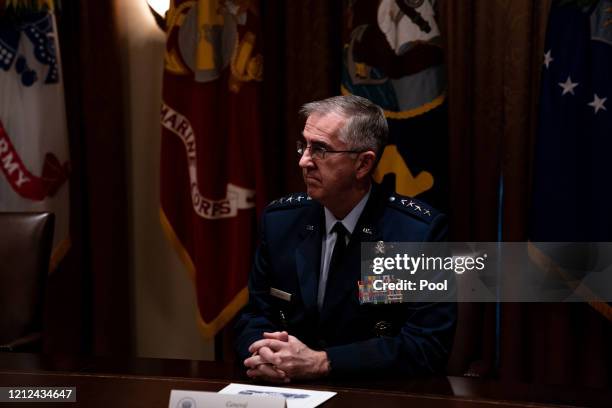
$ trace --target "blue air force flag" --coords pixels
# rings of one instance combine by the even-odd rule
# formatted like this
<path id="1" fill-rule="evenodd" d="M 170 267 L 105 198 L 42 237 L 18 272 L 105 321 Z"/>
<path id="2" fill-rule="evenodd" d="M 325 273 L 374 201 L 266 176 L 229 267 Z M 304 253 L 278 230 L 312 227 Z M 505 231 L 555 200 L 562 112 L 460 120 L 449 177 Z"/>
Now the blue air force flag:
<path id="1" fill-rule="evenodd" d="M 533 207 L 530 238 L 534 241 L 612 241 L 612 21 L 612 1 L 604 0 L 584 10 L 573 5 L 554 5 L 551 10 L 542 65 L 542 76 L 539 125 L 534 160 Z"/>
<path id="2" fill-rule="evenodd" d="M 533 203 L 530 239 L 534 241 L 550 241 L 553 245 L 534 244 L 530 248 L 530 257 L 539 270 L 550 276 L 556 276 L 562 284 L 556 289 L 579 295 L 601 314 L 612 321 L 612 307 L 607 303 L 597 300 L 599 287 L 588 285 L 584 279 L 600 270 L 594 266 L 607 259 L 609 264 L 609 254 L 598 252 L 596 241 L 612 241 L 612 191 L 610 187 L 612 178 L 612 61 L 612 0 L 601 0 L 588 8 L 580 8 L 572 4 L 561 5 L 557 2 L 551 9 L 543 58 L 539 124 L 534 158 Z M 573 245 L 566 242 L 580 242 Z"/>

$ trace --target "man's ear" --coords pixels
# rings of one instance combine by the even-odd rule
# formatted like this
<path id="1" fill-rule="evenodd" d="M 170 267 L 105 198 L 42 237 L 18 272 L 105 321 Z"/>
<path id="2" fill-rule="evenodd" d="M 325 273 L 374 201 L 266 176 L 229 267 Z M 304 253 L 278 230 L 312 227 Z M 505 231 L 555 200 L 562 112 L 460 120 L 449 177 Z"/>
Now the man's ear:
<path id="1" fill-rule="evenodd" d="M 376 159 L 376 154 L 372 151 L 366 151 L 359 154 L 359 156 L 356 161 L 356 176 L 359 180 L 369 176 L 373 169 Z"/>

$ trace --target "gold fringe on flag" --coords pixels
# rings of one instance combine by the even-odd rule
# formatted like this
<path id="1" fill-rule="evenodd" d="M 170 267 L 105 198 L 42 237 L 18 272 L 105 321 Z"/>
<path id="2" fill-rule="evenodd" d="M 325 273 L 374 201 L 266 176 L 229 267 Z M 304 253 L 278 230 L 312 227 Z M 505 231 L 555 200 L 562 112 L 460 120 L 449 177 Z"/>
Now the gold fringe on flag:
<path id="1" fill-rule="evenodd" d="M 0 12 L 5 12 L 3 11 L 19 13 L 24 12 L 30 12 L 49 11 L 53 12 L 57 9 L 61 9 L 61 0 L 0 0 Z"/>

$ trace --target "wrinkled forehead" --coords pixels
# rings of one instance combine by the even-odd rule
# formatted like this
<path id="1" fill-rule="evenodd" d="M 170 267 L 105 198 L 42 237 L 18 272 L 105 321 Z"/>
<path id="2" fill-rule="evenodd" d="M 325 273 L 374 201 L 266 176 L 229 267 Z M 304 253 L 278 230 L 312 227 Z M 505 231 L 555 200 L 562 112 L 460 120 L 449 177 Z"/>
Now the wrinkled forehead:
<path id="1" fill-rule="evenodd" d="M 303 132 L 304 138 L 320 141 L 326 141 L 328 142 L 335 141 L 338 137 L 340 131 L 346 123 L 346 118 L 339 114 L 332 112 L 323 114 L 315 113 L 308 116 Z"/>

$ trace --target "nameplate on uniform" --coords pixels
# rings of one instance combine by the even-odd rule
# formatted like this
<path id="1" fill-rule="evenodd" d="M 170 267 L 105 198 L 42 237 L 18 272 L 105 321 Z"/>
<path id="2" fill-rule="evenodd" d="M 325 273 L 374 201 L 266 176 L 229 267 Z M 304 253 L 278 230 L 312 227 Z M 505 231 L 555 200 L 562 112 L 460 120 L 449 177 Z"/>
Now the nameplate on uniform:
<path id="1" fill-rule="evenodd" d="M 270 287 L 270 295 L 285 301 L 290 302 L 291 300 L 292 295 L 290 293 L 274 288 Z"/>
<path id="2" fill-rule="evenodd" d="M 286 408 L 286 399 L 276 396 L 246 395 L 240 395 L 222 394 L 213 392 L 209 392 L 185 390 L 171 390 L 170 399 L 168 408 L 225 408 L 229 407 L 238 408 Z"/>

